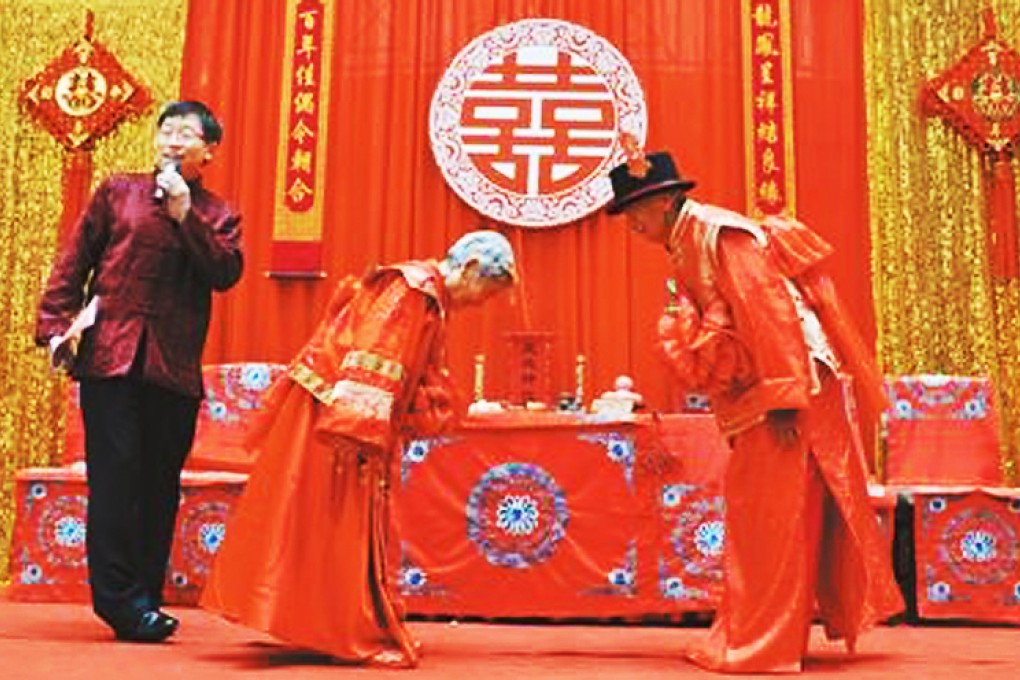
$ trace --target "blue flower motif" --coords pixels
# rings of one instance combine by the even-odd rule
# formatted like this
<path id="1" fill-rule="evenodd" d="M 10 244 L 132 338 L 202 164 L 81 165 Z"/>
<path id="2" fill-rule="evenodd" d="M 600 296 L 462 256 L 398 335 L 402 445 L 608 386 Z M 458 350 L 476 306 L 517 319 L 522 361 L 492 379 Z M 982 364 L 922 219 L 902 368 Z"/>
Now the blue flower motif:
<path id="1" fill-rule="evenodd" d="M 227 420 L 229 413 L 227 405 L 223 402 L 210 399 L 207 402 L 207 408 L 209 416 L 212 420 L 223 421 Z"/>
<path id="2" fill-rule="evenodd" d="M 408 567 L 403 569 L 402 580 L 405 586 L 408 590 L 415 591 L 422 589 L 428 581 L 427 575 L 422 569 L 415 567 Z"/>
<path id="3" fill-rule="evenodd" d="M 1020 582 L 1017 582 L 1014 586 L 1014 599 L 1020 602 Z"/>
<path id="4" fill-rule="evenodd" d="M 968 419 L 979 419 L 987 416 L 987 407 L 985 401 L 982 397 L 976 397 L 965 402 L 963 409 L 964 417 Z"/>
<path id="5" fill-rule="evenodd" d="M 927 590 L 927 594 L 929 601 L 936 602 L 946 602 L 950 600 L 951 594 L 951 589 L 948 583 L 942 582 L 936 582 L 928 586 Z"/>
<path id="6" fill-rule="evenodd" d="M 608 582 L 614 586 L 626 587 L 632 585 L 634 581 L 634 575 L 631 570 L 623 568 L 615 568 L 610 571 L 608 575 Z"/>
<path id="7" fill-rule="evenodd" d="M 721 554 L 723 549 L 725 538 L 725 527 L 722 521 L 716 520 L 702 523 L 698 526 L 695 532 L 694 542 L 697 549 L 702 555 L 711 556 L 715 556 Z"/>
<path id="8" fill-rule="evenodd" d="M 54 540 L 58 545 L 66 547 L 78 547 L 84 544 L 85 540 L 86 532 L 84 523 L 78 518 L 73 516 L 63 516 L 55 522 L 54 533 Z"/>
<path id="9" fill-rule="evenodd" d="M 21 584 L 34 584 L 42 582 L 43 571 L 37 564 L 29 563 L 23 569 L 21 575 Z"/>
<path id="10" fill-rule="evenodd" d="M 634 453 L 633 443 L 628 440 L 620 439 L 614 439 L 608 443 L 607 449 L 607 453 L 610 459 L 616 463 L 629 463 L 633 461 Z"/>
<path id="11" fill-rule="evenodd" d="M 603 446 L 607 456 L 614 463 L 622 467 L 624 476 L 629 487 L 633 484 L 633 471 L 635 459 L 635 443 L 633 438 L 610 432 L 611 433 L 581 434 L 577 436 L 579 440 L 591 442 Z M 598 419 L 600 415 L 596 414 L 592 417 Z"/>
<path id="12" fill-rule="evenodd" d="M 968 531 L 961 540 L 961 549 L 964 559 L 973 562 L 986 562 L 996 556 L 996 541 L 994 536 L 987 532 L 979 530 L 973 531 Z"/>
<path id="13" fill-rule="evenodd" d="M 36 500 L 41 499 L 46 497 L 47 493 L 46 485 L 41 483 L 33 483 L 29 488 L 29 497 Z"/>
<path id="14" fill-rule="evenodd" d="M 935 513 L 939 513 L 944 511 L 947 506 L 947 500 L 943 497 L 934 497 L 928 501 L 928 508 L 931 512 Z"/>
<path id="15" fill-rule="evenodd" d="M 530 496 L 507 495 L 501 501 L 497 509 L 497 526 L 507 533 L 515 535 L 526 535 L 531 533 L 537 528 L 539 512 L 536 504 Z"/>
<path id="16" fill-rule="evenodd" d="M 257 391 L 264 391 L 270 384 L 270 370 L 268 365 L 262 364 L 247 364 L 243 369 L 241 374 L 240 381 L 241 385 L 248 390 Z"/>
<path id="17" fill-rule="evenodd" d="M 914 415 L 910 401 L 905 399 L 899 399 L 894 403 L 894 408 L 897 418 L 902 419 L 910 419 Z"/>
<path id="18" fill-rule="evenodd" d="M 429 452 L 430 446 L 428 440 L 413 440 L 408 443 L 405 448 L 404 455 L 405 460 L 412 463 L 417 464 L 424 462 Z"/>
<path id="19" fill-rule="evenodd" d="M 684 494 L 684 490 L 683 485 L 664 485 L 662 492 L 662 502 L 663 506 L 668 508 L 678 506 L 682 501 Z"/>
<path id="20" fill-rule="evenodd" d="M 681 579 L 678 577 L 673 576 L 668 578 L 661 582 L 661 586 L 664 597 L 670 599 L 682 599 L 686 593 L 686 589 Z"/>
<path id="21" fill-rule="evenodd" d="M 199 539 L 202 546 L 208 553 L 215 554 L 225 538 L 225 524 L 221 522 L 216 523 L 206 523 L 201 525 L 199 529 Z"/>

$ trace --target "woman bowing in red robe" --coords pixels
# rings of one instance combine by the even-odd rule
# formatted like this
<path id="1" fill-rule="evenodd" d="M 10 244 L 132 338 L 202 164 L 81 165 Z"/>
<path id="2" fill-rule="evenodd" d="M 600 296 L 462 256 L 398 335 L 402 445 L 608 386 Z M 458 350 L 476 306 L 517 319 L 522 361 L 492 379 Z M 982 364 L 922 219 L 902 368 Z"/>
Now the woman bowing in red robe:
<path id="1" fill-rule="evenodd" d="M 338 285 L 323 320 L 272 391 L 265 414 L 249 436 L 249 447 L 258 456 L 244 493 L 236 507 L 201 600 L 202 607 L 292 644 L 326 653 L 343 662 L 403 666 L 417 665 L 418 646 L 403 623 L 387 582 L 384 545 L 388 522 L 388 498 L 393 456 L 404 433 L 433 434 L 452 422 L 455 415 L 453 390 L 443 364 L 443 330 L 449 309 L 480 303 L 516 282 L 514 256 L 509 242 L 495 231 L 476 231 L 459 238 L 442 261 L 415 261 L 377 268 L 359 281 L 350 276 Z"/>

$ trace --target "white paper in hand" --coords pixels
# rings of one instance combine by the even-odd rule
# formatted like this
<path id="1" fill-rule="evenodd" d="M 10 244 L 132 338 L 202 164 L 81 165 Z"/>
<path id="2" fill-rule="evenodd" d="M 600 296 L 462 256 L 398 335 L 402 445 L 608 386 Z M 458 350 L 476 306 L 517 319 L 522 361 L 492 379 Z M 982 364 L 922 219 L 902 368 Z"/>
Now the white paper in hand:
<path id="1" fill-rule="evenodd" d="M 65 333 L 50 339 L 50 356 L 52 368 L 68 369 L 76 354 L 78 343 L 83 332 L 95 323 L 100 298 L 96 295 L 75 318 Z"/>

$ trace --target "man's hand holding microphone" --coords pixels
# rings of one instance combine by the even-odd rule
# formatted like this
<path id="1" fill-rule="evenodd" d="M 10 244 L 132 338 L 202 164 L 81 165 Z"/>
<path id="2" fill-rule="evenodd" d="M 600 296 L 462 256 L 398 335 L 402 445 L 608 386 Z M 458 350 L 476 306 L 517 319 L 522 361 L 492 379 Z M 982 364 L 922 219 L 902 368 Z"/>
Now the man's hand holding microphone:
<path id="1" fill-rule="evenodd" d="M 191 208 L 190 188 L 180 173 L 180 161 L 176 159 L 166 159 L 161 162 L 160 169 L 155 178 L 156 188 L 155 197 L 161 200 L 165 199 L 165 205 L 168 213 L 176 222 L 182 222 Z"/>

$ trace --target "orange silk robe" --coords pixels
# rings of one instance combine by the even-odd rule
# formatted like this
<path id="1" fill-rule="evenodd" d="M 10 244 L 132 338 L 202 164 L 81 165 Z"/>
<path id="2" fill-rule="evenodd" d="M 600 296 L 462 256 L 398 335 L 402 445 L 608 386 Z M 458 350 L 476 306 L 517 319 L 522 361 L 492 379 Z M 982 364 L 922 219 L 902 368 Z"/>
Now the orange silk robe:
<path id="1" fill-rule="evenodd" d="M 400 456 L 394 457 L 404 433 L 434 433 L 453 417 L 452 389 L 442 365 L 443 281 L 434 262 L 423 262 L 378 269 L 360 282 L 350 279 L 339 284 L 323 321 L 270 395 L 268 411 L 249 438 L 257 459 L 243 495 L 232 516 L 200 603 L 204 608 L 298 646 L 323 652 L 347 662 L 413 666 L 418 662 L 418 646 L 402 622 L 401 612 L 386 577 L 389 479 Z"/>
<path id="2" fill-rule="evenodd" d="M 779 672 L 800 670 L 816 608 L 831 638 L 843 638 L 852 650 L 861 630 L 903 609 L 901 596 L 892 574 L 890 547 L 882 541 L 867 495 L 867 470 L 847 385 L 852 384 L 867 414 L 882 409 L 881 380 L 840 308 L 828 279 L 818 273 L 817 265 L 832 252 L 830 246 L 796 221 L 773 218 L 760 224 L 724 210 L 687 201 L 668 244 L 684 291 L 675 308 L 659 323 L 662 348 L 683 382 L 707 393 L 722 430 L 730 439 L 732 453 L 724 484 L 726 522 L 724 594 L 706 643 L 687 655 L 700 666 L 726 672 Z M 784 279 L 792 280 L 818 317 L 845 374 L 838 376 L 810 355 L 792 295 Z M 783 448 L 766 420 L 769 410 L 796 409 L 798 436 L 794 448 Z"/>

